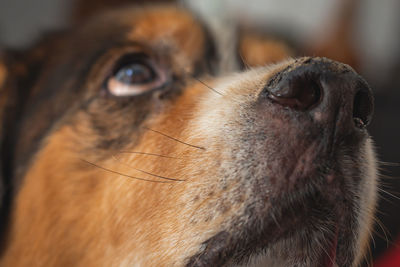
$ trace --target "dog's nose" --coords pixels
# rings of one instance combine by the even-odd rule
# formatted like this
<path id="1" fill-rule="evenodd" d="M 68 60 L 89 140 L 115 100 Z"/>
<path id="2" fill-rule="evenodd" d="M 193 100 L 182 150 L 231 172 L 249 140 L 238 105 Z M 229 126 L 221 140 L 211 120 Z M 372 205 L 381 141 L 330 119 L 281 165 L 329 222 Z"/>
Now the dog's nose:
<path id="1" fill-rule="evenodd" d="M 359 127 L 363 127 L 370 122 L 373 111 L 373 98 L 371 90 L 367 84 L 359 75 L 346 65 L 337 62 L 322 58 L 302 58 L 276 74 L 269 80 L 262 93 L 266 97 L 273 102 L 286 108 L 298 112 L 309 112 L 314 111 L 320 114 L 324 114 L 324 118 L 329 121 L 329 118 L 337 118 L 338 114 L 333 113 L 339 113 L 343 120 L 352 121 L 353 125 Z"/>
<path id="2" fill-rule="evenodd" d="M 286 74 L 279 82 L 273 86 L 269 85 L 267 89 L 268 91 L 268 97 L 275 102 L 283 106 L 288 107 L 292 109 L 306 111 L 304 110 L 310 109 L 321 101 L 322 86 L 316 74 L 311 72 L 306 71 L 306 68 L 300 68 Z"/>

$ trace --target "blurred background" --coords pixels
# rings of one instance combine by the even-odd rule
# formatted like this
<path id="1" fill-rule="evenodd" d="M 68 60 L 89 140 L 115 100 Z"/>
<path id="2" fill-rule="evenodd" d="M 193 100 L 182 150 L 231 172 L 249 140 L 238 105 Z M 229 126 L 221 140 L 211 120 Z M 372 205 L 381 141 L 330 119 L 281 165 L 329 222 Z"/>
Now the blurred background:
<path id="1" fill-rule="evenodd" d="M 375 266 L 400 266 L 400 259 L 398 265 L 384 265 L 384 260 L 396 247 L 400 252 L 400 90 L 400 15 L 400 0 L 392 0 L 249 0 L 245 1 L 237 0 L 186 0 L 185 4 L 190 6 L 203 16 L 216 23 L 241 23 L 262 28 L 267 32 L 290 41 L 296 48 L 298 55 L 318 55 L 327 56 L 350 64 L 367 79 L 375 93 L 376 102 L 374 119 L 369 129 L 375 141 L 381 170 L 381 184 L 378 220 L 375 228 L 374 241 L 371 246 L 371 254 L 378 264 Z M 27 47 L 40 37 L 43 33 L 67 27 L 72 19 L 77 17 L 77 13 L 74 9 L 74 0 L 0 0 L 0 47 L 6 47 L 22 49 Z M 95 1 L 87 0 L 88 5 L 81 8 L 79 16 L 85 16 L 86 9 L 91 7 L 91 3 L 106 2 L 101 0 Z M 108 2 L 130 2 L 129 0 L 121 1 L 114 0 Z"/>

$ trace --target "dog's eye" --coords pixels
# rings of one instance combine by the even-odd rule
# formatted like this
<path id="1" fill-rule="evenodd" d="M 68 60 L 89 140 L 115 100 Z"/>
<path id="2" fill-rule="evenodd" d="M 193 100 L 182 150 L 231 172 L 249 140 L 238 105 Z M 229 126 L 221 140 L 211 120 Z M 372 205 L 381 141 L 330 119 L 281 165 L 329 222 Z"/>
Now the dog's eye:
<path id="1" fill-rule="evenodd" d="M 132 96 L 139 95 L 146 92 L 159 88 L 166 83 L 166 75 L 151 62 L 147 60 L 134 58 L 127 61 L 126 60 L 118 65 L 113 72 L 112 76 L 108 78 L 106 85 L 108 92 L 116 96 Z"/>
<path id="2" fill-rule="evenodd" d="M 155 74 L 153 70 L 148 66 L 143 64 L 138 63 L 134 63 L 123 67 L 116 73 L 114 77 L 117 81 L 122 83 L 126 85 L 130 85 L 143 84 L 151 82 L 155 77 Z"/>

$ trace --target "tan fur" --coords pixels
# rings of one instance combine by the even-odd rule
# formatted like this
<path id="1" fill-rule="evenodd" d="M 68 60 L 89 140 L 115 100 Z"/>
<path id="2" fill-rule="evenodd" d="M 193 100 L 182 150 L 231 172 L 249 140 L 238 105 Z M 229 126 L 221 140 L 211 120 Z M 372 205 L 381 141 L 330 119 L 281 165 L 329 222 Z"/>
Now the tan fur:
<path id="1" fill-rule="evenodd" d="M 73 131 L 68 127 L 52 135 L 46 146 L 37 157 L 36 163 L 30 169 L 18 197 L 9 242 L 12 246 L 8 249 L 2 263 L 6 266 L 21 266 L 33 264 L 37 266 L 58 264 L 79 266 L 103 266 L 118 265 L 124 254 L 129 255 L 131 251 L 145 259 L 153 250 L 154 254 L 165 249 L 160 249 L 162 233 L 166 231 L 162 226 L 180 225 L 175 214 L 163 214 L 177 203 L 176 198 L 180 195 L 173 192 L 182 190 L 181 186 L 142 182 L 101 171 L 88 165 L 79 159 L 88 157 L 70 150 L 76 145 Z M 159 152 L 169 154 L 169 143 L 162 137 L 153 134 L 143 145 L 146 150 L 155 151 L 156 143 L 161 141 L 163 150 Z M 98 247 L 98 251 L 93 250 L 80 256 L 80 262 L 68 262 L 72 255 L 64 255 L 63 251 L 72 247 L 77 254 L 82 253 L 88 245 L 93 246 Z M 144 176 L 140 173 L 136 173 L 111 159 L 107 162 L 97 162 L 102 166 L 110 167 L 124 173 Z M 160 165 L 152 163 L 152 158 L 140 156 L 134 160 L 134 166 L 150 167 Z M 150 258 L 141 263 L 145 266 L 156 264 L 167 265 Z M 148 169 L 148 171 L 165 175 L 173 175 L 164 169 Z M 178 146 L 174 153 L 178 155 L 182 154 Z M 90 212 L 89 206 L 99 207 Z M 130 242 L 128 236 L 135 236 Z M 172 231 L 182 231 L 181 227 Z M 63 241 L 67 233 L 68 240 Z M 59 151 L 67 151 L 60 155 Z M 24 257 L 17 257 L 23 253 Z M 131 232 L 140 230 L 140 233 Z M 177 135 L 175 131 L 171 135 Z M 108 247 L 108 251 L 102 250 Z"/>
<path id="2" fill-rule="evenodd" d="M 356 256 L 356 264 L 361 263 L 366 254 L 369 247 L 369 242 L 372 235 L 372 231 L 374 223 L 375 218 L 375 214 L 378 197 L 376 188 L 378 187 L 378 183 L 379 181 L 378 177 L 377 170 L 376 158 L 373 146 L 373 141 L 370 139 L 368 139 L 365 145 L 365 152 L 364 156 L 367 164 L 364 164 L 363 168 L 365 171 L 364 176 L 370 179 L 365 179 L 364 183 L 359 193 L 360 198 L 360 202 L 364 204 L 360 206 L 359 215 L 359 228 L 358 232 L 360 237 L 357 245 L 355 250 L 359 252 Z"/>
<path id="3" fill-rule="evenodd" d="M 17 197 L 12 226 L 8 242 L 10 244 L 1 262 L 5 266 L 25 266 L 33 263 L 37 266 L 48 266 L 56 263 L 65 266 L 103 266 L 118 265 L 123 260 L 139 263 L 143 266 L 172 266 L 197 251 L 204 237 L 210 237 L 216 232 L 211 232 L 209 223 L 199 224 L 187 233 L 190 220 L 207 216 L 201 213 L 201 207 L 207 208 L 207 203 L 214 203 L 223 192 L 217 193 L 211 198 L 206 198 L 199 204 L 186 203 L 187 198 L 191 199 L 192 193 L 209 191 L 209 186 L 215 187 L 211 181 L 193 179 L 206 167 L 208 174 L 216 173 L 217 166 L 212 163 L 219 157 L 217 148 L 205 152 L 174 142 L 154 132 L 147 132 L 139 146 L 123 150 L 156 153 L 173 156 L 180 159 L 161 159 L 165 163 L 160 165 L 160 159 L 143 155 L 118 155 L 119 162 L 112 158 L 95 162 L 100 166 L 112 169 L 122 173 L 154 180 L 161 180 L 134 170 L 130 166 L 142 169 L 155 174 L 187 180 L 170 184 L 162 184 L 139 181 L 122 176 L 114 175 L 91 166 L 81 160 L 96 161 L 96 155 L 82 154 L 74 149 L 81 146 L 76 137 L 76 129 L 66 126 L 53 133 L 47 141 L 24 179 L 24 183 Z M 201 83 L 184 92 L 185 93 L 170 110 L 152 121 L 149 127 L 180 139 L 200 146 L 207 145 L 202 137 L 211 135 L 210 130 L 194 129 L 195 125 L 186 125 L 195 115 L 201 122 L 202 114 L 208 116 L 212 102 L 206 101 L 209 97 L 220 103 L 233 104 L 231 100 L 212 95 Z M 260 70 L 249 74 L 247 80 L 252 82 L 241 88 L 245 90 L 254 91 L 254 85 L 261 84 L 270 72 Z M 80 122 L 79 131 L 88 131 L 84 117 L 79 117 L 75 120 Z M 233 98 L 241 96 L 244 90 L 227 92 L 228 86 L 224 92 Z M 212 224 L 218 225 L 224 221 L 224 216 L 216 214 Z M 73 257 L 78 257 L 80 262 L 69 262 Z M 83 253 L 87 246 L 91 247 L 90 253 Z M 126 259 L 123 255 L 130 255 L 134 252 L 134 257 Z M 204 99 L 202 106 L 198 106 L 198 99 Z M 231 212 L 235 212 L 239 207 L 231 207 Z M 194 232 L 202 235 L 191 236 Z M 211 184 L 205 187 L 207 181 Z M 193 214 L 197 210 L 200 214 Z"/>

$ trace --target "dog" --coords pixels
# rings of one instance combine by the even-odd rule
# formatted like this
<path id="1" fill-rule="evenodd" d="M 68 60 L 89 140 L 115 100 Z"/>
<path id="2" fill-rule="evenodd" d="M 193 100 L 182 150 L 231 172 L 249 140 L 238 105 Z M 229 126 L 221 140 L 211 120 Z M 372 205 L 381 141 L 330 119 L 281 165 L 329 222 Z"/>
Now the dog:
<path id="1" fill-rule="evenodd" d="M 326 58 L 312 57 L 291 58 L 285 44 L 278 44 L 279 49 L 270 49 L 266 39 L 249 37 L 244 30 L 232 41 L 237 49 L 230 56 L 232 70 L 223 69 L 221 48 L 206 23 L 185 9 L 170 3 L 119 9 L 100 14 L 70 31 L 52 35 L 25 52 L 2 53 L 0 62 L 1 108 L 1 195 L 2 235 L 1 266 L 350 266 L 358 266 L 365 257 L 375 209 L 377 185 L 377 170 L 373 143 L 366 130 L 373 113 L 373 96 L 369 85 L 349 66 Z"/>

